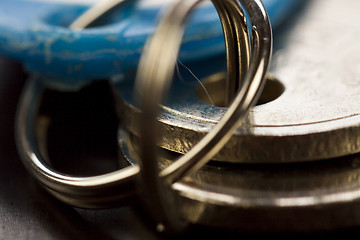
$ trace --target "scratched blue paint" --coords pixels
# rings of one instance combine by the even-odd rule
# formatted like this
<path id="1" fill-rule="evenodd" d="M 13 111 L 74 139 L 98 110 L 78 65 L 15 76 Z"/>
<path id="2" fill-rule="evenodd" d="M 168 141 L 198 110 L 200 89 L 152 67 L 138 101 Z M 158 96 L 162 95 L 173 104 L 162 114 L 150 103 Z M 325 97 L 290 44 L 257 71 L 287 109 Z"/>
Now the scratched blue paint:
<path id="1" fill-rule="evenodd" d="M 88 8 L 88 6 L 71 4 L 60 4 L 20 0 L 0 0 L 0 54 L 23 62 L 25 69 L 32 73 L 40 73 L 52 84 L 57 87 L 78 87 L 94 79 L 104 79 L 122 72 L 137 65 L 142 49 L 147 38 L 154 30 L 161 8 L 141 7 L 135 3 L 128 4 L 110 15 L 102 25 L 79 32 L 73 31 L 67 28 L 69 24 Z M 183 62 L 212 57 L 224 53 L 224 41 L 221 26 L 216 12 L 212 5 L 207 5 L 197 9 L 189 20 L 179 58 Z M 273 27 L 277 27 L 292 10 L 296 8 L 303 0 L 263 0 L 272 22 Z"/>

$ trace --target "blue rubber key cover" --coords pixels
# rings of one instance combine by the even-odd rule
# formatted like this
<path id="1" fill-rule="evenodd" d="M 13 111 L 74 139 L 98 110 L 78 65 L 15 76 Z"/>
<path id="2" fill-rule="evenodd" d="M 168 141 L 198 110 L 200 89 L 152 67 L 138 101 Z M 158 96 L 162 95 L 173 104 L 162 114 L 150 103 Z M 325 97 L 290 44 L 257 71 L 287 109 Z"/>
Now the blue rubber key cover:
<path id="1" fill-rule="evenodd" d="M 59 89 L 64 88 L 78 88 L 95 79 L 105 79 L 136 66 L 147 38 L 153 32 L 160 15 L 160 11 L 165 8 L 160 4 L 146 4 L 150 1 L 129 1 L 104 19 L 101 25 L 81 31 L 74 31 L 67 28 L 73 21 L 90 7 L 89 5 L 57 1 L 0 0 L 0 54 L 17 60 L 21 61 L 28 72 L 43 75 L 51 86 Z M 223 33 L 218 16 L 212 4 L 204 4 L 195 10 L 187 26 L 179 58 L 183 62 L 208 58 L 225 53 Z M 263 0 L 272 22 L 273 28 L 278 25 L 303 1 L 299 0 Z"/>

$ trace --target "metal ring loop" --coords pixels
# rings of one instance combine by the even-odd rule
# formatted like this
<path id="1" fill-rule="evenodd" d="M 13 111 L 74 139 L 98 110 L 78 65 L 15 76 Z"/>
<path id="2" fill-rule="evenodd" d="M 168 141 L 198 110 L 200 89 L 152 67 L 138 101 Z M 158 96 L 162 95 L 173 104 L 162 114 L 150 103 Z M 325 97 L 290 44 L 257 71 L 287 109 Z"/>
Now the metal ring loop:
<path id="1" fill-rule="evenodd" d="M 229 108 L 217 125 L 196 145 L 188 152 L 162 171 L 159 178 L 156 148 L 156 128 L 159 106 L 169 88 L 175 66 L 184 28 L 185 21 L 190 12 L 201 0 L 184 0 L 178 2 L 161 21 L 152 39 L 148 44 L 139 64 L 136 81 L 136 91 L 142 114 L 142 119 L 147 119 L 140 123 L 141 149 L 140 164 L 141 168 L 140 175 L 142 195 L 145 204 L 161 228 L 167 227 L 171 230 L 181 230 L 185 224 L 177 213 L 176 207 L 172 205 L 177 200 L 170 188 L 171 185 L 185 176 L 199 169 L 215 155 L 229 139 L 233 131 L 237 129 L 241 121 L 255 102 L 261 91 L 264 83 L 264 78 L 270 61 L 272 48 L 272 35 L 271 26 L 265 9 L 260 0 L 240 0 L 250 18 L 252 26 L 252 54 L 249 68 L 239 91 Z M 212 0 L 221 16 L 227 15 L 239 2 L 235 0 Z M 233 30 L 238 30 L 238 26 L 231 22 L 234 26 Z M 226 30 L 224 26 L 224 34 L 232 34 Z M 227 35 L 228 40 L 235 36 Z"/>
<path id="2" fill-rule="evenodd" d="M 43 82 L 39 76 L 32 76 L 27 82 L 19 102 L 16 119 L 16 138 L 18 151 L 24 164 L 36 179 L 53 195 L 62 201 L 77 207 L 88 208 L 101 208 L 115 206 L 135 196 L 134 178 L 139 171 L 139 167 L 130 167 L 107 174 L 91 177 L 76 177 L 63 174 L 51 168 L 41 154 L 39 148 L 34 131 L 36 115 L 45 86 Z M 116 6 L 124 0 L 110 0 L 105 3 L 95 5 L 76 20 L 71 26 L 72 29 L 80 30 L 93 22 L 104 14 L 111 8 Z"/>
<path id="3" fill-rule="evenodd" d="M 139 167 L 130 167 L 111 173 L 103 175 L 91 177 L 80 177 L 72 176 L 58 172 L 49 165 L 47 160 L 41 155 L 34 131 L 35 121 L 43 92 L 46 87 L 40 76 L 32 76 L 27 82 L 19 102 L 16 124 L 16 134 L 18 151 L 24 164 L 37 180 L 53 195 L 64 202 L 77 207 L 88 208 L 101 208 L 119 205 L 135 197 L 136 192 L 134 184 L 137 175 L 139 171 Z M 110 8 L 116 6 L 124 0 L 109 0 L 108 5 L 100 4 L 96 5 L 75 21 L 69 28 L 80 30 L 93 22 L 107 12 Z M 232 57 L 230 62 L 234 62 L 237 54 L 235 47 L 228 47 L 231 51 Z M 244 52 L 242 62 L 248 64 L 248 52 Z M 233 31 L 230 21 L 226 21 L 228 32 Z M 249 40 L 244 37 L 237 37 L 245 41 Z M 240 34 L 245 35 L 244 31 L 235 34 Z M 79 19 L 84 19 L 84 15 L 87 15 L 84 21 Z M 233 41 L 231 46 L 238 42 Z M 224 17 L 221 21 L 225 21 Z"/>
<path id="4" fill-rule="evenodd" d="M 37 180 L 53 195 L 64 202 L 77 207 L 88 208 L 98 208 L 111 207 L 122 203 L 135 196 L 134 180 L 139 171 L 139 167 L 130 167 L 111 173 L 99 176 L 89 177 L 79 177 L 62 174 L 49 166 L 48 161 L 41 155 L 34 131 L 35 121 L 38 108 L 45 86 L 40 76 L 34 76 L 28 80 L 19 102 L 16 124 L 17 124 L 16 133 L 18 151 L 24 164 Z M 103 8 L 96 5 L 88 12 L 94 12 L 94 8 L 104 13 L 108 11 L 108 8 Z M 87 21 L 89 25 L 98 18 L 102 14 L 94 14 L 92 20 L 88 18 Z M 248 63 L 248 52 L 242 53 L 243 63 Z M 227 21 L 227 31 L 232 32 L 231 21 Z M 229 51 L 234 54 L 230 62 L 234 62 L 236 51 Z M 109 2 L 119 3 L 119 0 L 113 0 Z M 247 40 L 247 38 L 238 37 L 238 38 Z M 244 34 L 243 31 L 236 34 Z M 73 24 L 72 27 L 76 26 L 78 24 Z M 232 45 L 238 42 L 233 41 Z M 226 21 L 223 17 L 221 21 Z M 82 24 L 81 28 L 86 27 Z M 235 70 L 238 68 L 230 68 Z"/>
<path id="5" fill-rule="evenodd" d="M 46 160 L 41 155 L 34 131 L 36 117 L 45 86 L 41 78 L 37 76 L 33 76 L 32 78 L 28 79 L 20 100 L 17 114 L 16 131 L 17 143 L 18 151 L 24 164 L 36 179 L 53 195 L 63 201 L 74 206 L 85 208 L 100 208 L 113 206 L 119 204 L 124 200 L 135 195 L 134 190 L 134 178 L 139 172 L 139 167 L 130 167 L 107 174 L 91 177 L 76 177 L 63 174 L 53 169 L 48 165 Z"/>
<path id="6" fill-rule="evenodd" d="M 92 177 L 86 177 L 82 178 L 65 175 L 58 172 L 50 168 L 43 159 L 38 149 L 33 129 L 35 122 L 35 117 L 44 86 L 41 80 L 38 76 L 34 76 L 27 84 L 20 101 L 17 118 L 17 133 L 16 131 L 18 149 L 25 165 L 40 183 L 42 183 L 50 193 L 61 200 L 74 206 L 89 208 L 96 208 L 109 207 L 115 204 L 120 204 L 121 200 L 125 200 L 134 196 L 135 192 L 134 183 L 139 171 L 139 167 L 131 167 L 108 174 Z M 265 67 L 267 66 L 267 61 L 264 61 Z"/>

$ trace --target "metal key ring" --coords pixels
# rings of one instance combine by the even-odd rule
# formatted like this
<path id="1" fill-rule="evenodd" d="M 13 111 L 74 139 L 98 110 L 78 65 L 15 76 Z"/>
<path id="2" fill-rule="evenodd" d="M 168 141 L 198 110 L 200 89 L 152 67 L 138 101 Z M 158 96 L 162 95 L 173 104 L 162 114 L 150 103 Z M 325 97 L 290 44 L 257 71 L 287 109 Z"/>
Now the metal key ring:
<path id="1" fill-rule="evenodd" d="M 62 201 L 77 207 L 88 208 L 98 208 L 111 207 L 119 204 L 135 196 L 135 179 L 139 171 L 139 167 L 130 167 L 111 173 L 103 175 L 91 177 L 81 177 L 71 176 L 59 172 L 49 166 L 48 161 L 41 155 L 34 131 L 35 121 L 38 108 L 45 85 L 40 76 L 33 76 L 27 84 L 20 100 L 17 116 L 17 123 L 16 134 L 18 151 L 24 164 L 37 180 L 53 195 Z M 227 21 L 220 15 L 222 22 Z M 248 58 L 247 54 L 243 54 L 243 57 Z M 231 31 L 230 24 L 227 28 Z M 228 16 L 228 13 L 222 16 Z M 245 59 L 242 63 L 246 63 Z M 238 42 L 234 41 L 235 45 Z"/>
<path id="2" fill-rule="evenodd" d="M 76 177 L 63 174 L 51 168 L 47 160 L 41 154 L 34 130 L 36 125 L 36 117 L 43 93 L 46 87 L 39 76 L 33 76 L 27 81 L 19 103 L 16 122 L 16 136 L 18 151 L 25 166 L 34 177 L 53 195 L 64 202 L 74 206 L 85 208 L 99 208 L 115 206 L 121 203 L 121 201 L 133 196 L 134 192 L 134 177 L 139 173 L 139 167 L 128 167 L 105 175 L 90 177 Z"/>
<path id="3" fill-rule="evenodd" d="M 116 206 L 121 204 L 129 198 L 134 197 L 135 193 L 134 182 L 134 178 L 139 171 L 139 167 L 130 167 L 107 174 L 91 177 L 81 177 L 71 176 L 59 172 L 51 168 L 49 161 L 42 156 L 34 131 L 36 117 L 40 104 L 41 98 L 46 87 L 40 76 L 34 75 L 27 81 L 20 99 L 16 119 L 16 138 L 18 151 L 25 166 L 40 183 L 53 195 L 64 202 L 77 207 L 88 208 L 102 208 Z M 111 0 L 104 3 L 99 3 L 80 16 L 70 27 L 75 30 L 80 30 L 89 25 L 104 14 L 111 8 L 124 1 L 122 0 Z"/>
<path id="4" fill-rule="evenodd" d="M 17 145 L 21 159 L 26 167 L 41 184 L 54 196 L 64 202 L 77 207 L 86 208 L 100 208 L 116 206 L 133 198 L 135 194 L 134 180 L 140 168 L 136 167 L 130 167 L 108 174 L 92 177 L 79 177 L 66 175 L 51 168 L 50 162 L 41 155 L 34 131 L 35 121 L 43 92 L 46 86 L 40 76 L 34 75 L 29 79 L 24 88 L 19 104 L 17 116 L 17 125 L 16 129 Z M 107 7 L 102 4 L 96 5 L 84 14 L 86 18 L 82 16 L 78 17 L 81 21 L 76 20 L 70 27 L 76 30 L 81 30 L 101 16 L 101 14 L 93 14 L 99 10 L 105 13 L 116 4 L 122 2 L 122 0 L 112 0 Z"/>
<path id="5" fill-rule="evenodd" d="M 142 198 L 147 209 L 158 223 L 159 229 L 168 228 L 175 231 L 183 228 L 186 224 L 178 213 L 176 205 L 176 196 L 170 187 L 177 181 L 199 169 L 211 159 L 224 145 L 231 136 L 233 131 L 237 129 L 250 108 L 254 104 L 262 89 L 265 75 L 270 61 L 272 46 L 272 34 L 269 19 L 260 0 L 240 0 L 248 14 L 252 25 L 252 54 L 249 68 L 242 83 L 241 88 L 225 114 L 215 127 L 199 142 L 189 151 L 159 173 L 156 138 L 157 132 L 157 117 L 159 110 L 159 106 L 167 94 L 177 60 L 176 56 L 179 50 L 186 18 L 190 12 L 201 0 L 189 0 L 178 2 L 161 21 L 155 33 L 142 56 L 137 73 L 136 84 L 136 93 L 144 121 L 139 122 L 141 139 L 140 148 L 140 163 L 141 169 L 140 174 Z M 225 10 L 225 12 L 237 5 L 240 2 L 231 0 L 223 1 L 212 0 L 218 11 Z M 237 25 L 233 29 L 237 30 Z"/>

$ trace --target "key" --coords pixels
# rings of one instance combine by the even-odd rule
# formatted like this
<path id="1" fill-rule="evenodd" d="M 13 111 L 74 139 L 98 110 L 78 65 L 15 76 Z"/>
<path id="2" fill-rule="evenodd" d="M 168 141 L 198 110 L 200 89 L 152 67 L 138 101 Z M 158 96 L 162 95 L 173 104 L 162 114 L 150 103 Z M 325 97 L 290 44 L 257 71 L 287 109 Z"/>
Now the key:
<path id="1" fill-rule="evenodd" d="M 287 29 L 275 35 L 275 50 L 269 80 L 263 96 L 266 102 L 253 108 L 247 119 L 224 148 L 214 159 L 218 161 L 250 163 L 298 162 L 327 159 L 356 153 L 360 151 L 359 136 L 360 132 L 359 101 L 360 86 L 358 78 L 360 60 L 358 56 L 359 48 L 358 40 L 360 28 L 356 23 L 358 18 L 356 11 L 336 1 L 330 1 L 325 4 L 320 1 L 311 1 Z M 214 126 L 226 109 L 221 107 L 211 105 L 209 98 L 203 91 L 203 87 L 191 76 L 186 68 L 179 63 L 180 73 L 169 97 L 168 104 L 163 107 L 163 113 L 160 117 L 161 135 L 159 146 L 180 153 L 185 153 L 207 132 Z M 202 82 L 205 89 L 215 89 L 216 94 L 223 95 L 221 85 L 224 78 L 219 75 L 224 69 L 217 57 L 206 61 L 186 65 Z M 116 96 L 118 100 L 119 113 L 123 116 L 125 128 L 136 135 L 137 111 L 129 93 L 132 86 L 128 82 L 115 80 Z M 221 103 L 221 97 L 213 95 L 213 102 Z M 341 34 L 333 29 L 330 25 L 342 30 Z M 355 6 L 359 5 L 356 1 L 352 1 Z"/>

